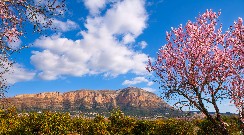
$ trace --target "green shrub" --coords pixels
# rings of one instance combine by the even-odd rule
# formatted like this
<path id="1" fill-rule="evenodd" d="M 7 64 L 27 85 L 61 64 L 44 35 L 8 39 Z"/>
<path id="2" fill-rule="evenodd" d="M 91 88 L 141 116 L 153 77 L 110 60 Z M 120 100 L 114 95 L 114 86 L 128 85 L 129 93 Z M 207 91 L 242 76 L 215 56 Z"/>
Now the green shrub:
<path id="1" fill-rule="evenodd" d="M 60 134 L 65 134 L 69 133 L 71 125 L 71 118 L 69 114 L 67 113 L 57 113 L 45 112 L 41 114 L 40 119 L 41 117 L 40 123 L 41 121 L 41 125 L 40 127 L 43 134 L 55 135 Z"/>
<path id="2" fill-rule="evenodd" d="M 194 134 L 195 128 L 194 124 L 190 121 L 185 120 L 173 119 L 167 119 L 169 120 L 165 120 L 165 121 L 160 123 L 156 123 L 155 130 L 155 134 L 166 135 L 173 135 L 171 134 L 180 135 L 190 135 Z"/>
<path id="3" fill-rule="evenodd" d="M 91 121 L 89 128 L 88 127 L 89 131 L 89 135 L 109 135 L 109 132 L 107 130 L 108 125 L 103 116 L 97 115 L 94 119 L 92 123 Z"/>
<path id="4" fill-rule="evenodd" d="M 92 121 L 88 119 L 86 119 L 82 117 L 76 117 L 72 119 L 72 132 L 84 135 L 89 134 L 89 129 L 88 131 L 90 124 L 91 126 Z"/>
<path id="5" fill-rule="evenodd" d="M 152 121 L 144 120 L 138 120 L 138 122 L 137 120 L 133 129 L 132 128 L 132 133 L 136 135 L 148 135 L 155 134 L 154 132 L 155 126 L 153 122 Z"/>
<path id="6" fill-rule="evenodd" d="M 80 116 L 71 118 L 71 116 L 67 113 L 57 113 L 47 111 L 39 114 L 34 112 L 30 113 L 26 113 L 18 114 L 15 108 L 10 108 L 6 110 L 0 110 L 0 135 L 14 135 L 18 134 L 25 135 L 42 135 L 46 134 L 51 135 L 78 135 L 76 134 L 85 135 L 192 135 L 196 134 L 201 135 L 214 135 L 219 134 L 214 127 L 212 123 L 205 119 L 186 120 L 180 119 L 152 120 L 137 120 L 133 118 L 126 116 L 119 110 L 114 110 L 108 119 L 102 116 L 98 115 L 93 119 L 88 119 Z M 238 121 L 238 117 L 234 116 L 223 116 L 223 120 L 228 124 L 227 129 L 230 134 L 237 135 L 239 134 L 240 129 Z"/>
<path id="7" fill-rule="evenodd" d="M 23 114 L 19 119 L 21 124 L 21 127 L 19 129 L 19 133 L 28 134 L 37 134 L 41 133 L 41 119 L 40 115 L 39 115 L 36 113 L 31 113 L 27 114 Z"/>
<path id="8" fill-rule="evenodd" d="M 0 113 L 1 114 L 0 117 L 0 134 L 3 135 L 15 135 L 19 133 L 19 130 L 21 126 L 20 119 L 19 120 L 18 115 L 16 109 L 17 108 L 12 107 L 5 110 L 1 110 Z"/>
<path id="9" fill-rule="evenodd" d="M 123 112 L 119 110 L 115 110 L 111 112 L 111 116 L 108 118 L 110 121 L 108 127 L 108 131 L 113 135 L 119 135 L 132 134 L 132 130 L 135 125 L 135 119 L 132 118 L 127 116 L 124 116 Z"/>
<path id="10" fill-rule="evenodd" d="M 227 129 L 229 132 L 229 133 L 236 134 L 238 133 L 239 135 L 240 130 L 239 123 L 240 125 L 239 120 L 240 119 L 236 116 L 223 116 L 223 121 L 224 121 L 228 124 Z"/>
<path id="11" fill-rule="evenodd" d="M 201 135 L 206 135 L 204 134 L 213 135 L 219 135 L 217 134 L 221 135 L 211 122 L 209 120 L 203 119 L 202 121 L 201 119 L 199 123 L 198 121 L 196 125 L 199 127 L 200 130 L 198 130 L 198 134 Z M 238 121 L 238 117 L 234 116 L 224 116 L 222 117 L 223 121 L 227 124 L 227 129 L 230 134 L 239 134 L 240 129 L 239 128 Z"/>

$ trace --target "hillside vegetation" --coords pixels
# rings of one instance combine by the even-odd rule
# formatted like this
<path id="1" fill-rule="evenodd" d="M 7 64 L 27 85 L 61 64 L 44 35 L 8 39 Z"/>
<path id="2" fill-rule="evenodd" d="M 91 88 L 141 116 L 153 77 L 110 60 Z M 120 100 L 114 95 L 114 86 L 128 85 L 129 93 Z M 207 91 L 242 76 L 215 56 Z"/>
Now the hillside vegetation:
<path id="1" fill-rule="evenodd" d="M 201 135 L 210 134 L 220 134 L 212 126 L 210 122 L 204 119 L 195 119 L 191 120 L 174 118 L 174 119 L 147 120 L 139 120 L 125 115 L 119 110 L 115 110 L 111 112 L 109 117 L 105 118 L 104 116 L 98 115 L 93 119 L 87 118 L 81 115 L 73 117 L 69 113 L 51 112 L 35 113 L 37 112 L 29 113 L 24 113 L 18 114 L 15 108 L 8 108 L 10 109 L 0 111 L 0 135 L 14 135 L 18 134 L 27 135 L 41 135 L 45 134 L 54 135 L 60 134 L 69 135 L 128 135 L 171 135 L 175 134 L 182 135 L 192 135 L 197 134 Z M 228 128 L 229 133 L 234 134 L 238 134 L 240 130 L 238 127 L 238 118 L 234 116 L 227 117 L 223 117 L 223 119 L 226 123 Z"/>

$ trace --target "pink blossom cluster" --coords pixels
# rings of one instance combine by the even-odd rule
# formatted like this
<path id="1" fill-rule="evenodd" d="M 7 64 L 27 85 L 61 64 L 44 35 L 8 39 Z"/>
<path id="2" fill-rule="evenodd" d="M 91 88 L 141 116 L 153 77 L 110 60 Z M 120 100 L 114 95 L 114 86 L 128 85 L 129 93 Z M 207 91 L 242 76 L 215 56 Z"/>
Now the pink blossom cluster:
<path id="1" fill-rule="evenodd" d="M 65 0 L 0 0 L 0 70 L 1 68 L 0 75 L 0 98 L 4 97 L 4 93 L 8 86 L 7 80 L 2 76 L 7 73 L 11 67 L 13 63 L 12 61 L 9 61 L 9 57 L 14 53 L 26 47 L 27 46 L 18 46 L 17 50 L 8 43 L 17 41 L 23 34 L 28 32 L 24 30 L 24 26 L 29 26 L 27 27 L 33 26 L 33 32 L 40 32 L 44 29 L 49 28 L 52 24 L 51 18 L 55 16 L 63 14 L 63 11 L 65 11 Z"/>
<path id="2" fill-rule="evenodd" d="M 65 0 L 57 1 L 59 0 L 38 0 L 40 1 L 32 0 L 0 0 L 0 43 L 1 47 L 5 50 L 9 50 L 8 46 L 7 46 L 6 42 L 11 42 L 15 40 L 20 38 L 26 31 L 24 31 L 24 23 L 29 25 L 28 26 L 34 25 L 33 26 L 33 31 L 36 32 L 36 31 L 40 32 L 42 29 L 49 28 L 52 24 L 51 18 L 58 15 L 62 14 L 65 9 L 65 3 L 64 5 Z"/>
<path id="3" fill-rule="evenodd" d="M 208 10 L 197 18 L 196 17 L 196 22 L 188 21 L 184 28 L 181 24 L 178 28 L 172 28 L 171 32 L 166 32 L 166 39 L 167 43 L 160 49 L 157 56 L 157 60 L 153 64 L 149 59 L 149 64 L 147 68 L 149 72 L 154 72 L 160 79 L 159 81 L 163 89 L 163 93 L 171 98 L 176 93 L 186 98 L 190 104 L 198 105 L 198 104 L 201 99 L 213 104 L 217 112 L 218 108 L 216 102 L 224 98 L 231 98 L 231 99 L 237 107 L 243 106 L 244 100 L 244 27 L 242 18 L 239 18 L 237 22 L 225 32 L 222 32 L 222 24 L 219 24 L 218 18 L 221 14 L 220 12 L 216 13 L 211 10 Z M 203 105 L 200 109 L 204 107 Z"/>
<path id="4" fill-rule="evenodd" d="M 13 10 L 9 4 L 9 3 L 11 4 L 12 3 L 8 1 L 3 1 L 1 0 L 0 3 L 0 14 L 1 22 L 0 33 L 1 39 L 6 38 L 11 42 L 14 39 L 16 39 L 23 34 L 22 32 L 18 30 L 18 28 L 22 22 L 22 19 L 18 16 L 15 14 L 14 14 Z M 21 5 L 23 5 L 25 1 L 23 0 L 19 0 L 15 1 L 11 1 L 14 2 L 15 2 Z"/>

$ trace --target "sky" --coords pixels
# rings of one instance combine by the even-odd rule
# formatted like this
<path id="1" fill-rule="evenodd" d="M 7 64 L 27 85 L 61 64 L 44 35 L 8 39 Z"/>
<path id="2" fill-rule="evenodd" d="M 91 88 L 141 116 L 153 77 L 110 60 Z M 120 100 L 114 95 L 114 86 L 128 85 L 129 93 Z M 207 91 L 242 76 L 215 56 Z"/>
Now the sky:
<path id="1" fill-rule="evenodd" d="M 159 0 L 75 0 L 67 1 L 67 11 L 60 17 L 54 18 L 53 25 L 57 30 L 56 31 L 46 30 L 46 36 L 30 33 L 11 46 L 17 47 L 20 45 L 29 45 L 30 47 L 23 50 L 19 54 L 14 54 L 12 60 L 16 62 L 13 67 L 14 71 L 13 74 L 5 75 L 11 85 L 6 94 L 9 97 L 21 94 L 27 94 L 54 91 L 65 92 L 73 90 L 86 89 L 100 90 L 103 89 L 109 89 L 113 90 L 122 89 L 130 86 L 142 88 L 160 95 L 159 85 L 155 83 L 150 79 L 150 75 L 145 68 L 147 64 L 148 58 L 155 58 L 158 50 L 166 43 L 165 36 L 166 31 L 170 31 L 172 27 L 178 27 L 180 24 L 185 25 L 188 20 L 195 21 L 195 17 L 209 9 L 217 12 L 221 10 L 220 22 L 223 23 L 224 32 L 236 20 L 240 17 L 244 18 L 244 0 Z M 223 101 L 220 107 L 221 112 L 233 112 L 234 107 L 230 105 L 228 101 Z M 33 27 L 25 27 L 30 30 Z"/>

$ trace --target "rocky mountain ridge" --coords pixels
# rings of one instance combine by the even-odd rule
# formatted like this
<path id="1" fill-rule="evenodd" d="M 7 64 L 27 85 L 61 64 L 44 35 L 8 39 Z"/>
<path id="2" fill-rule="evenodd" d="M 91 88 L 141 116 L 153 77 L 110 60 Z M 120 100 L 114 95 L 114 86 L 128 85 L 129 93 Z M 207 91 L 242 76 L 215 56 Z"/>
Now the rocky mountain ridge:
<path id="1" fill-rule="evenodd" d="M 37 94 L 28 94 L 18 95 L 14 97 L 8 99 L 11 104 L 15 106 L 18 110 L 23 111 L 38 111 L 42 110 L 61 111 L 67 111 L 72 112 L 70 111 L 89 112 L 100 112 L 109 111 L 115 108 L 119 108 L 123 111 L 128 114 L 136 114 L 148 115 L 163 114 L 167 113 L 171 111 L 171 107 L 159 97 L 155 94 L 144 90 L 139 88 L 131 87 L 126 88 L 118 90 L 79 90 L 62 93 L 60 92 L 45 92 Z"/>

